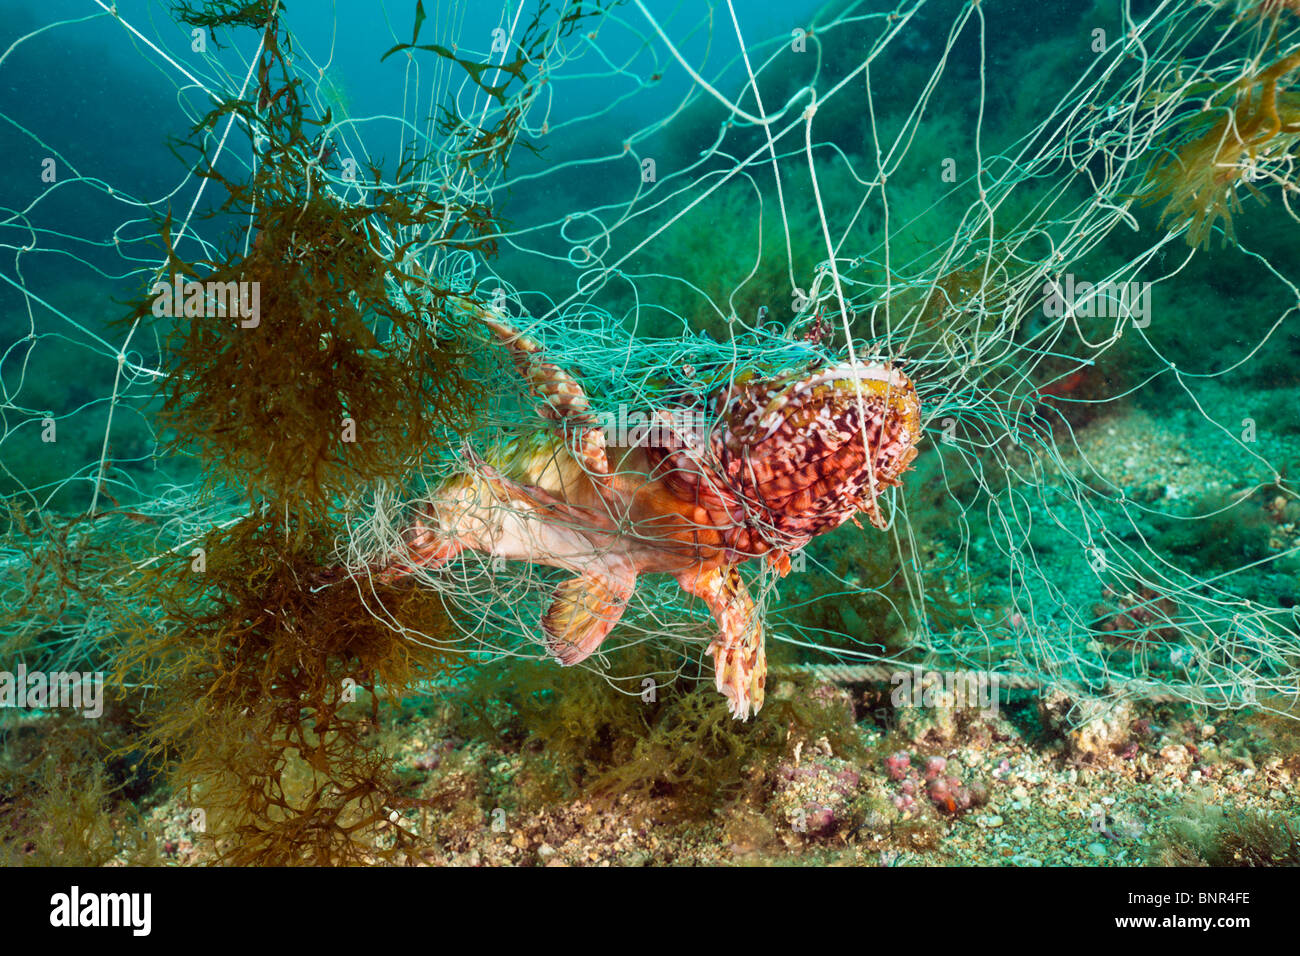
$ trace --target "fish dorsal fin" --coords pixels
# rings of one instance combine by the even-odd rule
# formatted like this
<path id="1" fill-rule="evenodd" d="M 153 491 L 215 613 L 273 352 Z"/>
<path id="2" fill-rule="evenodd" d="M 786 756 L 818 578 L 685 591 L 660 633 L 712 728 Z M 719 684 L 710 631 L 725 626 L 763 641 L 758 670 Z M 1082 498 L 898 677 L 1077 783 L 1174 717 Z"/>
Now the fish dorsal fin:
<path id="1" fill-rule="evenodd" d="M 531 394 L 542 400 L 541 413 L 543 417 L 559 423 L 564 427 L 566 444 L 570 451 L 592 476 L 607 482 L 610 471 L 605 442 L 605 434 L 596 415 L 592 412 L 589 399 L 581 384 L 570 373 L 547 360 L 539 342 L 517 329 L 508 319 L 484 305 L 464 297 L 455 297 L 456 302 L 469 309 L 484 326 L 489 329 L 507 349 L 517 370 L 526 383 Z"/>

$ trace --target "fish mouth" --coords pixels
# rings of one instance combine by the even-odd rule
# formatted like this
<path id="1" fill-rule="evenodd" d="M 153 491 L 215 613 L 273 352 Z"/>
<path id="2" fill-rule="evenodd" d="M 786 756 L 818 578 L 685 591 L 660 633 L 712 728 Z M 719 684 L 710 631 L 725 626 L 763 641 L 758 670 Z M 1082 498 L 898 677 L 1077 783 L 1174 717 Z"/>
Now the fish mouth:
<path id="1" fill-rule="evenodd" d="M 879 382 L 898 389 L 910 387 L 910 381 L 903 372 L 891 363 L 873 362 L 871 363 L 845 363 L 828 367 L 813 375 L 805 375 L 795 380 L 786 390 L 798 394 L 826 383 Z"/>
<path id="2" fill-rule="evenodd" d="M 891 363 L 846 363 L 827 367 L 811 375 L 805 374 L 772 383 L 775 391 L 752 422 L 756 426 L 758 441 L 765 441 L 779 430 L 791 414 L 806 408 L 809 400 L 816 400 L 824 415 L 834 407 L 851 407 L 857 397 L 865 399 L 880 397 L 888 401 L 892 394 L 902 396 L 914 393 L 914 387 L 906 375 Z M 827 387 L 819 397 L 816 392 L 821 387 Z"/>

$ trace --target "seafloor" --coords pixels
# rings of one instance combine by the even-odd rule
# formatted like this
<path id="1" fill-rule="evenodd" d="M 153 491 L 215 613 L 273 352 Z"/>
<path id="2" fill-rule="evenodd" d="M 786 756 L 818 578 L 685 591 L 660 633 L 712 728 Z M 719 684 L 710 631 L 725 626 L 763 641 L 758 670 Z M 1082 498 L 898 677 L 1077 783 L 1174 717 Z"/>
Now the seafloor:
<path id="1" fill-rule="evenodd" d="M 1048 707 L 1028 709 L 1043 722 L 919 712 L 882 729 L 868 716 L 856 725 L 865 756 L 845 757 L 826 740 L 791 739 L 787 752 L 748 768 L 748 780 L 736 796 L 710 807 L 674 794 L 580 793 L 556 800 L 545 754 L 509 744 L 459 738 L 436 716 L 397 724 L 398 766 L 425 807 L 402 813 L 392 826 L 406 831 L 393 862 L 409 865 L 762 865 L 766 864 L 1091 866 L 1178 865 L 1299 865 L 1296 780 L 1300 772 L 1300 730 L 1290 721 L 1240 715 L 1207 715 L 1182 705 L 1128 705 L 1073 732 L 1055 731 Z M 211 847 L 195 829 L 182 799 L 164 800 L 146 814 L 163 860 L 184 866 L 212 861 Z M 955 813 L 926 796 L 934 783 L 925 779 L 936 757 L 946 762 L 942 774 L 986 792 L 986 802 Z M 811 688 L 848 721 L 863 715 L 863 688 Z M 886 759 L 908 753 L 910 773 L 891 774 Z M 905 809 L 896 805 L 911 777 L 916 800 Z M 789 683 L 775 694 L 810 693 Z M 385 847 L 397 839 L 392 833 L 376 836 Z"/>

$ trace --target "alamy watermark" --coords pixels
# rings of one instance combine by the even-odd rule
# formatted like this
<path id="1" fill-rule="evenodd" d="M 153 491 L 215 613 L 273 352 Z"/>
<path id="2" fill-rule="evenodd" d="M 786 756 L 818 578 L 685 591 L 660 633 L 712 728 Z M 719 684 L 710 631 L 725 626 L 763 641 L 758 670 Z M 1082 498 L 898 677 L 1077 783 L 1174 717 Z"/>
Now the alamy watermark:
<path id="1" fill-rule="evenodd" d="M 1151 282 L 1080 282 L 1071 274 L 1066 274 L 1058 280 L 1049 280 L 1043 284 L 1043 314 L 1050 318 L 1076 317 L 1087 318 L 1132 318 L 1135 328 L 1147 328 L 1151 319 Z"/>
<path id="2" fill-rule="evenodd" d="M 104 676 L 102 672 L 52 671 L 29 670 L 21 662 L 14 672 L 0 670 L 0 708 L 65 709 L 81 710 L 85 718 L 96 719 L 103 714 L 103 690 Z"/>
<path id="3" fill-rule="evenodd" d="M 994 716 L 1000 711 L 999 674 L 982 671 L 925 671 L 921 669 L 909 669 L 892 673 L 890 681 L 894 688 L 891 694 L 891 703 L 896 707 L 948 707 L 960 709 L 978 709 L 984 717 Z"/>
<path id="4" fill-rule="evenodd" d="M 102 928 L 130 928 L 134 937 L 148 936 L 151 931 L 151 911 L 152 897 L 150 892 L 83 892 L 78 885 L 72 885 L 68 893 L 54 893 L 50 899 L 51 910 L 49 918 L 50 925 L 57 928 L 97 927 Z"/>
<path id="5" fill-rule="evenodd" d="M 171 283 L 159 281 L 150 289 L 153 299 L 152 314 L 157 317 L 238 317 L 242 328 L 256 328 L 260 323 L 260 282 L 254 281 L 202 282 L 184 279 L 177 274 Z"/>
<path id="6" fill-rule="evenodd" d="M 598 412 L 597 418 L 607 445 L 615 447 L 644 447 L 701 449 L 707 446 L 712 422 L 699 409 L 659 409 L 649 413 L 629 409 L 625 404 L 619 404 L 617 412 Z"/>

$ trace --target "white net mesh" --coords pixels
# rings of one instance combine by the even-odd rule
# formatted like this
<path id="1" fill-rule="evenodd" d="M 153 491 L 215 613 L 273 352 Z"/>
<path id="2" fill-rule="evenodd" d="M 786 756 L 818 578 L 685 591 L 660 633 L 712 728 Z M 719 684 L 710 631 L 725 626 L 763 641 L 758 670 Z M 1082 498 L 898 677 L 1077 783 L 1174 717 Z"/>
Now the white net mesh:
<path id="1" fill-rule="evenodd" d="M 280 13 L 280 46 L 315 130 L 299 147 L 310 186 L 353 208 L 373 205 L 366 240 L 410 278 L 389 283 L 394 303 L 437 305 L 429 289 L 474 294 L 542 344 L 548 360 L 579 378 L 598 413 L 623 419 L 704 395 L 738 375 L 847 361 L 892 360 L 918 385 L 926 435 L 913 473 L 886 498 L 887 532 L 846 526 L 811 543 L 783 581 L 754 562 L 745 569 L 771 638 L 804 662 L 888 661 L 1003 671 L 1108 696 L 1166 693 L 1218 708 L 1253 703 L 1283 711 L 1298 692 L 1295 373 L 1295 157 L 1300 138 L 1300 19 L 1280 4 L 1064 4 L 1050 25 L 1030 3 L 853 3 L 779 14 L 740 2 L 678 7 L 634 1 L 624 4 L 394 4 L 338 9 L 330 31 L 294 4 Z M 156 226 L 169 215 L 172 256 L 191 265 L 255 243 L 250 219 L 203 215 L 223 202 L 222 182 L 152 159 L 162 141 L 132 134 L 130 150 L 103 146 L 131 106 L 120 101 L 74 127 L 14 99 L 3 110 L 15 182 L 3 194 L 0 462 L 11 512 L 0 592 L 4 647 L 66 664 L 112 652 L 111 606 L 134 562 L 180 550 L 268 502 L 241 500 L 238 481 L 203 482 L 212 462 L 154 454 L 158 386 L 172 364 L 167 318 L 106 324 L 172 267 Z M 0 61 L 9 74 L 56 61 L 65 45 L 114 36 L 113 58 L 63 57 L 66 81 L 93 87 L 113 61 L 156 66 L 148 85 L 173 97 L 161 123 L 179 135 L 222 102 L 266 102 L 266 32 L 252 24 L 206 30 L 152 5 L 89 6 L 70 20 L 26 23 Z M 537 624 L 561 575 L 543 566 L 470 553 L 417 577 L 444 596 L 462 630 L 450 646 L 481 657 L 543 656 Z M 466 463 L 458 440 L 411 459 L 407 483 L 335 500 L 341 560 L 364 582 L 366 564 L 395 550 L 412 505 Z M 630 609 L 589 667 L 638 683 L 643 674 L 619 672 L 620 651 L 646 641 L 698 658 L 713 631 L 704 610 L 667 579 L 642 578 Z M 467 441 L 478 452 L 543 425 L 504 353 L 496 355 L 484 416 Z M 236 181 L 255 173 L 265 134 L 234 111 L 197 137 L 207 164 Z M 378 204 L 387 189 L 441 202 L 442 219 L 401 223 Z M 483 220 L 498 254 L 465 240 Z M 372 332 L 390 346 L 401 333 L 376 319 Z M 408 629 L 377 600 L 375 615 Z M 252 332 L 274 335 L 281 314 Z"/>

